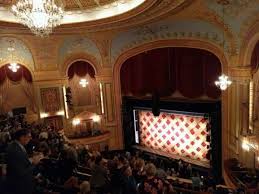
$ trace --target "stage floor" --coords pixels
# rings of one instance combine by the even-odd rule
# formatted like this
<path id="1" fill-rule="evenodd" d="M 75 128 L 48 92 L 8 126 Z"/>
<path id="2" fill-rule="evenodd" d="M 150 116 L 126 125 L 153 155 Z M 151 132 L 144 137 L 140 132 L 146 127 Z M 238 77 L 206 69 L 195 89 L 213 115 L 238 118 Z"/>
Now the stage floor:
<path id="1" fill-rule="evenodd" d="M 209 165 L 209 161 L 201 161 L 192 159 L 185 157 L 183 157 L 179 155 L 172 154 L 158 150 L 155 150 L 147 147 L 135 145 L 132 147 L 135 148 L 139 150 L 151 153 L 162 156 L 169 158 L 171 158 L 177 160 L 181 159 L 183 161 L 189 163 L 206 168 L 211 168 L 210 163 Z"/>

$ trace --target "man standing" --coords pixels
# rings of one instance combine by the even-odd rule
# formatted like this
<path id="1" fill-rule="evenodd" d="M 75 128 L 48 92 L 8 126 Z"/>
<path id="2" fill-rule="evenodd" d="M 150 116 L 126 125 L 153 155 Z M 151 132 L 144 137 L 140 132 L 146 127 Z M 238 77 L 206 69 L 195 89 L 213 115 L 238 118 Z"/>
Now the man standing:
<path id="1" fill-rule="evenodd" d="M 29 131 L 25 129 L 22 129 L 15 132 L 14 137 L 15 140 L 8 146 L 7 151 L 7 182 L 8 190 L 9 190 L 11 194 L 32 194 L 33 192 L 34 187 L 33 168 L 33 163 L 35 164 L 39 162 L 35 160 L 30 160 L 24 147 L 31 139 L 31 135 Z"/>

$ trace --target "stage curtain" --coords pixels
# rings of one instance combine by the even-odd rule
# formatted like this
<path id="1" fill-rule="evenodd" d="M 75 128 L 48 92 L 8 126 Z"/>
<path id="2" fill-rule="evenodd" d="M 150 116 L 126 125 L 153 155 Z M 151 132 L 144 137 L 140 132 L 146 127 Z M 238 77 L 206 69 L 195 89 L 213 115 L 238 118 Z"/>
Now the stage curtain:
<path id="1" fill-rule="evenodd" d="M 18 64 L 20 67 L 17 72 L 13 72 L 8 68 L 9 64 L 6 64 L 0 68 L 0 84 L 2 84 L 6 78 L 14 82 L 18 82 L 22 80 L 23 77 L 27 82 L 32 82 L 32 76 L 29 70 L 24 66 L 20 64 Z"/>
<path id="2" fill-rule="evenodd" d="M 11 84 L 9 79 L 5 79 L 5 81 L 0 84 L 0 113 L 4 113 L 8 112 L 9 108 L 8 99 L 8 92 L 7 92 L 10 86 L 10 84 Z"/>
<path id="3" fill-rule="evenodd" d="M 192 50 L 192 52 L 189 51 L 189 49 L 183 48 L 171 48 L 174 49 L 177 54 L 174 56 L 177 56 L 177 64 L 172 64 L 176 66 L 177 66 L 177 72 L 176 72 L 178 76 L 177 84 L 177 88 L 183 96 L 191 98 L 196 98 L 202 95 L 203 93 L 203 80 L 204 82 L 203 73 L 203 62 L 202 60 L 203 56 L 200 50 L 196 49 Z"/>
<path id="4" fill-rule="evenodd" d="M 24 93 L 29 100 L 30 98 L 30 107 L 33 112 L 33 113 L 37 113 L 37 107 L 34 90 L 32 83 L 31 83 L 24 79 L 22 79 L 22 81 L 20 83 L 23 89 Z"/>
<path id="5" fill-rule="evenodd" d="M 216 98 L 215 99 L 219 97 L 221 93 L 221 90 L 215 85 L 215 81 L 217 80 L 221 73 L 221 64 L 218 58 L 214 57 L 214 55 L 210 53 L 211 56 L 208 56 L 210 55 L 204 57 L 204 72 L 205 70 L 204 77 L 204 85 L 205 83 L 204 90 L 205 90 L 204 93 L 206 93 L 208 97 L 212 98 Z"/>
<path id="6" fill-rule="evenodd" d="M 252 53 L 251 60 L 251 65 L 253 73 L 255 73 L 257 71 L 259 64 L 259 41 L 258 41 Z"/>
<path id="7" fill-rule="evenodd" d="M 197 98 L 203 96 L 207 96 L 213 98 L 219 98 L 220 94 L 220 90 L 215 86 L 214 82 L 221 73 L 221 66 L 220 62 L 216 56 L 208 51 L 190 48 L 173 48 L 164 48 L 156 49 L 139 54 L 129 59 L 122 65 L 120 73 L 122 94 L 126 96 L 142 96 L 153 93 L 154 91 L 158 92 L 161 97 L 170 96 L 176 91 L 178 91 L 184 96 L 188 98 Z"/>
<path id="8" fill-rule="evenodd" d="M 121 70 L 121 75 L 122 91 L 126 93 L 128 95 L 132 95 L 141 96 L 145 94 L 147 90 L 146 85 L 147 85 L 143 75 L 145 75 L 145 73 L 148 69 L 149 68 L 145 66 L 148 65 L 143 61 L 145 54 L 146 53 L 142 53 L 133 57 L 132 56 L 132 61 L 131 59 L 126 61 Z"/>
<path id="9" fill-rule="evenodd" d="M 94 78 L 95 76 L 95 71 L 93 67 L 88 63 L 84 61 L 76 61 L 78 62 L 74 62 L 69 68 L 68 71 L 68 75 L 69 79 L 72 79 L 75 74 L 79 76 L 80 77 L 86 76 L 87 74 L 91 76 L 90 77 Z"/>
<path id="10" fill-rule="evenodd" d="M 5 81 L 6 77 L 6 75 L 5 68 L 1 67 L 3 68 L 0 68 L 0 85 Z"/>

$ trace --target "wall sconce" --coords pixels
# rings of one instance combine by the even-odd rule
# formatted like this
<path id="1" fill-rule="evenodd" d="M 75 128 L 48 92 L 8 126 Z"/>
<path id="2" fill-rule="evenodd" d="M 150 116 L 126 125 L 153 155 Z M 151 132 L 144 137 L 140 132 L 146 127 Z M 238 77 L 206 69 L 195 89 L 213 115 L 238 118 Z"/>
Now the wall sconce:
<path id="1" fill-rule="evenodd" d="M 242 142 L 242 149 L 246 151 L 250 151 L 250 148 L 248 140 L 245 138 Z"/>
<path id="2" fill-rule="evenodd" d="M 80 119 L 76 118 L 72 120 L 72 125 L 75 126 L 79 125 L 81 123 Z"/>
<path id="3" fill-rule="evenodd" d="M 252 150 L 253 152 L 257 152 L 259 149 L 258 144 L 255 140 L 254 142 L 253 139 L 246 137 L 244 137 L 242 141 L 242 147 L 245 151 L 249 151 Z"/>
<path id="4" fill-rule="evenodd" d="M 92 117 L 93 122 L 99 122 L 101 118 L 100 117 L 99 115 L 96 115 Z"/>
<path id="5" fill-rule="evenodd" d="M 40 118 L 45 118 L 49 116 L 49 114 L 47 113 L 42 112 L 41 114 L 40 112 Z"/>
<path id="6" fill-rule="evenodd" d="M 65 112 L 63 111 L 59 111 L 55 113 L 57 114 L 55 115 L 64 116 L 65 114 Z"/>

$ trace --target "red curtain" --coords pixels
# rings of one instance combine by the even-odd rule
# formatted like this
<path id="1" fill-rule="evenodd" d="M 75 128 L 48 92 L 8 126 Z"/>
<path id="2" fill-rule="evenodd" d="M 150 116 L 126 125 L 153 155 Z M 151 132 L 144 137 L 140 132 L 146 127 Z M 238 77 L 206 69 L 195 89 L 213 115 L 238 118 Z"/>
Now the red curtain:
<path id="1" fill-rule="evenodd" d="M 259 41 L 258 41 L 252 53 L 251 62 L 252 71 L 254 72 L 258 69 L 259 63 Z"/>
<path id="2" fill-rule="evenodd" d="M 216 56 L 209 52 L 204 50 L 189 48 L 175 48 L 160 48 L 145 52 L 128 59 L 122 66 L 121 71 L 121 86 L 123 95 L 143 96 L 148 93 L 151 94 L 155 91 L 158 92 L 161 97 L 169 96 L 176 91 L 178 91 L 184 96 L 190 98 L 195 98 L 206 95 L 212 98 L 218 98 L 221 94 L 219 89 L 215 86 L 214 82 L 221 73 L 221 65 L 219 60 Z"/>
<path id="3" fill-rule="evenodd" d="M 16 71 L 18 72 L 13 72 L 8 68 L 9 64 L 6 64 L 0 68 L 0 84 L 2 84 L 5 80 L 7 78 L 12 81 L 15 82 L 21 81 L 23 77 L 27 82 L 32 82 L 32 76 L 29 70 L 24 66 L 20 64 L 17 64 L 21 67 Z"/>
<path id="4" fill-rule="evenodd" d="M 89 74 L 93 79 L 95 76 L 95 71 L 93 67 L 87 62 L 83 61 L 77 61 L 75 62 L 69 67 L 68 71 L 68 75 L 69 79 L 72 79 L 74 75 L 75 74 L 79 76 L 79 77 L 83 77 L 87 74 Z"/>

